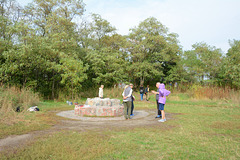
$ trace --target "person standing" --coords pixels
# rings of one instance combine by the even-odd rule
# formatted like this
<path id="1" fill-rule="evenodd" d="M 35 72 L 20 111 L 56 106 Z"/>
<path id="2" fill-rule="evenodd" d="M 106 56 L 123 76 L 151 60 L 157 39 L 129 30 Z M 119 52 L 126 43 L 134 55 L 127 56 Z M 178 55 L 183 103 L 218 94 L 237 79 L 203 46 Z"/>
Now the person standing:
<path id="1" fill-rule="evenodd" d="M 131 115 L 129 116 L 134 116 L 133 112 L 134 108 L 134 103 L 133 102 L 135 99 L 135 98 L 132 94 L 132 101 L 131 111 Z"/>
<path id="2" fill-rule="evenodd" d="M 104 85 L 101 85 L 99 89 L 99 98 L 103 99 L 103 91 Z"/>
<path id="3" fill-rule="evenodd" d="M 164 106 L 166 102 L 166 96 L 168 96 L 171 92 L 165 89 L 165 85 L 163 83 L 159 85 L 159 102 L 158 100 L 159 104 L 159 110 L 160 110 L 162 115 L 162 119 L 157 121 L 161 122 L 165 122 L 166 121 L 164 109 Z"/>
<path id="4" fill-rule="evenodd" d="M 127 85 L 122 94 L 123 98 L 124 110 L 124 116 L 126 120 L 131 119 L 130 116 L 131 112 L 132 100 L 132 92 L 133 84 L 130 84 L 128 87 Z"/>
<path id="5" fill-rule="evenodd" d="M 149 85 L 148 84 L 146 88 L 145 89 L 146 99 L 148 102 L 149 98 Z"/>
<path id="6" fill-rule="evenodd" d="M 160 82 L 157 82 L 156 85 L 157 89 L 157 93 L 156 91 L 150 91 L 156 95 L 156 99 L 157 109 L 157 116 L 154 118 L 161 118 L 162 116 L 161 115 L 161 111 L 159 109 L 159 101 L 158 103 L 159 97 L 159 88 Z"/>
<path id="7" fill-rule="evenodd" d="M 140 91 L 141 101 L 143 100 L 144 88 L 142 84 L 140 87 Z"/>

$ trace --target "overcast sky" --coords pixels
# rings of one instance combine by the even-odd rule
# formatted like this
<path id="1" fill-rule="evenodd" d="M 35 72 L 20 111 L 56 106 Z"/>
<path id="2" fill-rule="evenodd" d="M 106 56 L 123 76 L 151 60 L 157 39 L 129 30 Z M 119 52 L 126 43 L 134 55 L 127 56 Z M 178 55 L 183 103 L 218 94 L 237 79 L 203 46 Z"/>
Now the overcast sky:
<path id="1" fill-rule="evenodd" d="M 191 46 L 197 42 L 205 42 L 210 45 L 222 49 L 225 53 L 230 47 L 228 41 L 235 39 L 240 40 L 240 0 L 82 0 L 86 5 L 86 10 L 85 15 L 92 13 L 100 14 L 102 18 L 108 20 L 111 24 L 117 28 L 119 34 L 125 35 L 129 33 L 129 29 L 134 27 L 147 18 L 152 17 L 156 18 L 164 25 L 169 28 L 169 31 L 178 34 L 180 43 L 183 47 L 184 50 L 189 50 L 193 48 Z M 33 1 L 31 0 L 16 0 L 23 5 Z"/>

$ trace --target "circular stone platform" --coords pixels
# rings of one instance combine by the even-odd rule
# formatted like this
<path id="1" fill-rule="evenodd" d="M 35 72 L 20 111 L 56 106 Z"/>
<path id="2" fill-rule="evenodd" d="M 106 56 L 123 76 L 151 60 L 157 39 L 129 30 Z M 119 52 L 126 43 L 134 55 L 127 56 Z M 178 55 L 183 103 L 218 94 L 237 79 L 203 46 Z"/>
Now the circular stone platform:
<path id="1" fill-rule="evenodd" d="M 75 115 L 81 116 L 97 117 L 115 117 L 122 116 L 124 111 L 124 109 L 123 105 L 120 104 L 120 100 L 118 99 L 112 99 L 106 98 L 102 99 L 97 97 L 98 98 L 88 98 L 85 104 L 83 105 L 75 105 L 75 107 L 74 111 Z"/>
<path id="2" fill-rule="evenodd" d="M 116 117 L 83 117 L 76 115 L 75 116 L 74 110 L 70 110 L 68 111 L 64 111 L 57 113 L 57 115 L 62 117 L 67 118 L 78 120 L 89 121 L 108 121 L 115 120 L 113 121 L 118 120 L 125 120 L 124 116 Z M 134 112 L 134 116 L 132 117 L 133 121 L 134 119 L 138 119 L 146 117 L 150 114 L 149 113 L 143 110 L 137 110 L 135 111 Z"/>

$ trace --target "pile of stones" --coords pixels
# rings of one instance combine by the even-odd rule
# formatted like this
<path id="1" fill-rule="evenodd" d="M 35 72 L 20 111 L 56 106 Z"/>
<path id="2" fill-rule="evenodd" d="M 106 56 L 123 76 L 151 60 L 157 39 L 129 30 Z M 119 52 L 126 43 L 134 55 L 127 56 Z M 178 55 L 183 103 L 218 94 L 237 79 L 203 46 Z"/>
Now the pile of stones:
<path id="1" fill-rule="evenodd" d="M 100 116 L 107 116 L 105 117 L 111 116 L 109 117 L 121 116 L 123 115 L 124 109 L 123 105 L 120 104 L 120 100 L 116 99 L 105 98 L 103 99 L 97 97 L 95 98 L 88 98 L 84 105 L 75 105 L 75 110 L 74 108 L 75 114 L 75 115 L 84 116 L 91 116 L 95 117 Z"/>

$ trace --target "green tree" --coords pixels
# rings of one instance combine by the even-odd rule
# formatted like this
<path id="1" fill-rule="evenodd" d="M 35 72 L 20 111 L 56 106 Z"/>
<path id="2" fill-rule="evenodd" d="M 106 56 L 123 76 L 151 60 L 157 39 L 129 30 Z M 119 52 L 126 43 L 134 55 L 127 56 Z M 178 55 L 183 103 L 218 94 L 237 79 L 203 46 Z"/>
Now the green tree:
<path id="1" fill-rule="evenodd" d="M 193 48 L 193 50 L 187 51 L 185 51 L 183 55 L 184 61 L 184 65 L 188 72 L 192 78 L 193 80 L 194 76 L 197 80 L 204 81 L 205 79 L 214 82 L 219 70 L 220 65 L 222 61 L 222 52 L 221 50 L 216 48 L 217 47 L 212 47 L 206 44 L 206 43 L 200 42 L 202 43 L 197 43 L 192 46 Z"/>
<path id="2" fill-rule="evenodd" d="M 239 89 L 240 87 L 240 51 L 240 40 L 231 40 L 233 41 L 229 41 L 231 47 L 228 51 L 225 58 L 225 62 L 222 68 L 222 78 L 221 76 L 223 83 L 225 83 L 229 84 L 233 87 Z"/>
<path id="3" fill-rule="evenodd" d="M 4 76 L 1 77 L 4 82 L 19 85 L 25 87 L 29 86 L 40 92 L 46 96 L 53 98 L 55 97 L 60 89 L 71 91 L 73 96 L 74 88 L 78 89 L 82 88 L 80 83 L 86 78 L 86 67 L 80 59 L 78 59 L 77 52 L 79 48 L 78 42 L 76 40 L 75 32 L 76 25 L 73 21 L 74 17 L 82 15 L 84 8 L 84 4 L 79 0 L 59 0 L 49 1 L 47 0 L 43 1 L 35 0 L 34 2 L 26 7 L 24 11 L 25 17 L 14 26 L 16 33 L 15 46 L 4 52 L 3 57 L 5 61 L 1 68 L 2 74 Z"/>
<path id="4" fill-rule="evenodd" d="M 103 83 L 107 86 L 111 86 L 116 83 L 120 81 L 124 81 L 126 78 L 126 60 L 125 62 L 126 51 L 124 50 L 124 46 L 126 43 L 126 39 L 122 36 L 115 33 L 115 28 L 108 21 L 104 20 L 101 16 L 96 14 L 92 14 L 92 21 L 90 22 L 83 23 L 79 31 L 79 32 L 84 34 L 79 34 L 79 39 L 81 43 L 80 43 L 85 49 L 86 54 L 85 61 L 89 66 L 88 73 L 88 80 L 99 85 Z M 87 84 L 90 85 L 92 84 Z"/>
<path id="5" fill-rule="evenodd" d="M 175 65 L 179 58 L 179 54 L 181 53 L 181 49 L 178 45 L 177 34 L 172 33 L 168 33 L 168 29 L 163 25 L 155 18 L 152 17 L 145 20 L 138 25 L 139 26 L 132 29 L 128 39 L 130 44 L 128 50 L 130 53 L 130 58 L 131 64 L 128 68 L 129 71 L 131 71 L 131 75 L 136 83 L 139 79 L 142 85 L 146 79 L 149 80 L 153 78 L 164 81 L 163 77 L 168 77 L 168 72 L 171 68 L 171 67 Z"/>

